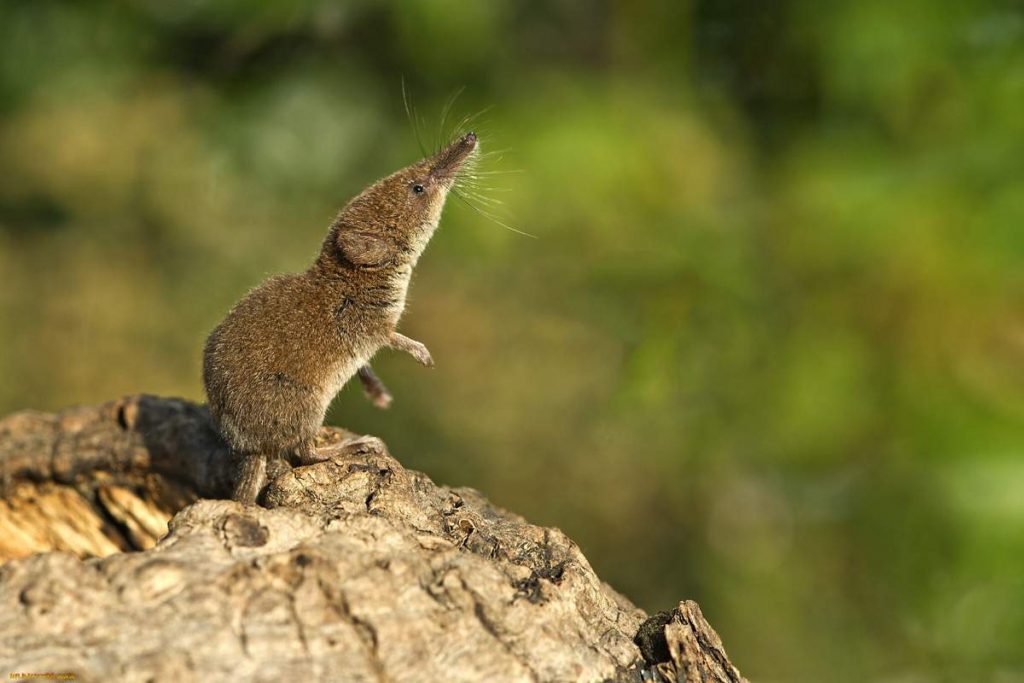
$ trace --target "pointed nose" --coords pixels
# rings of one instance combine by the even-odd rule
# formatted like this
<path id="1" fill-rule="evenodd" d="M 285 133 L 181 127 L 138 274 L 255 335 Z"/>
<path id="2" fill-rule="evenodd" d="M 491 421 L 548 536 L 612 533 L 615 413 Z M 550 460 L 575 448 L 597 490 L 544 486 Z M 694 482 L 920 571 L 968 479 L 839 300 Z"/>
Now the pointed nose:
<path id="1" fill-rule="evenodd" d="M 462 163 L 474 152 L 477 146 L 477 137 L 475 133 L 469 132 L 462 137 L 454 141 L 447 147 L 439 151 L 430 161 L 432 174 L 439 177 L 454 177 Z"/>

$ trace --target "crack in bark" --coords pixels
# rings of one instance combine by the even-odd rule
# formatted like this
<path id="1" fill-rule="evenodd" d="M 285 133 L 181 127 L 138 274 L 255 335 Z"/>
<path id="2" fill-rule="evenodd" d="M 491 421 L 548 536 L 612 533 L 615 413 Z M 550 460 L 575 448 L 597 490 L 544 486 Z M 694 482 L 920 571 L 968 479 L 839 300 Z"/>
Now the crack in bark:
<path id="1" fill-rule="evenodd" d="M 387 683 L 389 680 L 380 657 L 380 645 L 377 631 L 373 624 L 367 620 L 359 618 L 352 612 L 351 607 L 343 591 L 339 591 L 341 611 L 344 618 L 350 623 L 365 647 L 372 668 L 378 680 L 382 683 Z"/>
<path id="2" fill-rule="evenodd" d="M 456 576 L 466 594 L 470 596 L 473 603 L 473 612 L 474 616 L 488 634 L 492 636 L 501 646 L 529 672 L 533 681 L 539 682 L 541 678 L 527 657 L 522 653 L 517 651 L 500 631 L 497 625 L 487 614 L 480 596 L 470 588 L 460 573 L 456 572 Z"/>

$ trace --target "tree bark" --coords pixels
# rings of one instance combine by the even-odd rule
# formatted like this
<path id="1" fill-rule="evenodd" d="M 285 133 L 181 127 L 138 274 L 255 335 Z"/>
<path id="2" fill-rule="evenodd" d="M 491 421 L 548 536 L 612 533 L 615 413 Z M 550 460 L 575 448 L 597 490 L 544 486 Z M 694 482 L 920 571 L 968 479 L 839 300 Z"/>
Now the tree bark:
<path id="1" fill-rule="evenodd" d="M 475 490 L 438 487 L 423 474 L 403 468 L 378 439 L 363 440 L 362 447 L 317 464 L 280 471 L 266 493 L 266 507 L 244 507 L 224 498 L 230 488 L 230 459 L 204 408 L 181 400 L 138 396 L 52 415 L 24 411 L 0 421 L 0 561 L 0 673 L 69 672 L 81 680 L 162 681 L 166 680 L 493 681 L 743 681 L 695 603 L 688 601 L 649 618 L 598 578 L 577 546 L 559 530 L 539 527 L 496 507 Z M 320 445 L 339 443 L 355 437 L 342 429 L 324 428 Z"/>

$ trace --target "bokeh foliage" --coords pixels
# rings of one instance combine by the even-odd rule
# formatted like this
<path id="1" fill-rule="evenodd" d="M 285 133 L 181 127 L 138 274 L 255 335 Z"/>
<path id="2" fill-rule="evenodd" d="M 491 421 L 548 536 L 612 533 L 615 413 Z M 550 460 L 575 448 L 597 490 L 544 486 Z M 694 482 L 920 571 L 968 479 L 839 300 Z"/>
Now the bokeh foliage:
<path id="1" fill-rule="evenodd" d="M 141 391 L 201 399 L 200 352 L 205 335 L 239 296 L 269 273 L 305 268 L 335 210 L 364 185 L 419 155 L 400 95 L 403 77 L 431 139 L 445 100 L 463 85 L 457 115 L 492 107 L 475 125 L 485 148 L 510 147 L 505 160 L 489 167 L 523 172 L 486 177 L 509 222 L 540 237 L 524 239 L 455 202 L 419 268 L 403 329 L 430 346 L 439 366 L 432 373 L 385 351 L 376 366 L 397 397 L 391 412 L 377 413 L 349 386 L 332 409 L 329 421 L 383 436 L 405 463 L 447 483 L 473 486 L 539 523 L 558 525 L 579 541 L 601 574 L 648 610 L 665 609 L 682 597 L 698 598 L 743 671 L 754 680 L 845 681 L 1024 680 L 1024 11 L 1011 1 L 557 2 L 147 0 L 108 2 L 35 0 L 0 4 L 0 410 L 49 409 Z"/>

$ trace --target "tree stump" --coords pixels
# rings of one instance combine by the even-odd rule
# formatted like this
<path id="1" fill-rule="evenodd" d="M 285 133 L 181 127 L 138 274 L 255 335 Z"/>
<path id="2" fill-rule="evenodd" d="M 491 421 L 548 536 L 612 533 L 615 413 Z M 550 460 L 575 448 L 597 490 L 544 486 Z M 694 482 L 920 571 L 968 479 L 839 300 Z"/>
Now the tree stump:
<path id="1" fill-rule="evenodd" d="M 744 681 L 693 601 L 649 618 L 598 578 L 577 546 L 559 530 L 539 527 L 494 506 L 473 489 L 439 487 L 423 474 L 403 468 L 378 439 L 364 439 L 362 448 L 324 462 L 283 471 L 269 484 L 265 507 L 244 507 L 227 499 L 231 461 L 204 408 L 182 400 L 135 396 L 94 407 L 77 408 L 56 415 L 22 412 L 0 421 L 0 567 L 0 673 L 73 673 L 79 681 L 265 681 Z M 354 434 L 326 427 L 319 438 L 324 445 L 351 439 Z"/>

